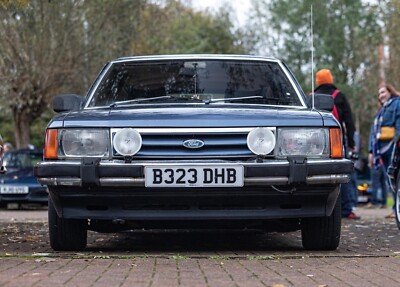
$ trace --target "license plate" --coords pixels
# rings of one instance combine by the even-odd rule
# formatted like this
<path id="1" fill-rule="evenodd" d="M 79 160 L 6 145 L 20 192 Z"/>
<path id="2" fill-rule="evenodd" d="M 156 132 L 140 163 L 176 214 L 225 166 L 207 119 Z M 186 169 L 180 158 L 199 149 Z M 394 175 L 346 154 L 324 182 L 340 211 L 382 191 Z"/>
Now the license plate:
<path id="1" fill-rule="evenodd" d="M 358 202 L 368 202 L 368 197 L 366 196 L 358 196 Z"/>
<path id="2" fill-rule="evenodd" d="M 157 166 L 145 167 L 145 187 L 176 187 L 178 186 L 183 187 L 239 187 L 243 186 L 244 178 L 243 166 L 238 166 L 226 167 L 209 165 L 211 166 L 182 166 L 178 167 L 164 166 Z"/>
<path id="3" fill-rule="evenodd" d="M 29 186 L 21 186 L 7 185 L 3 185 L 1 186 L 0 187 L 0 194 L 27 194 L 29 190 L 28 187 Z"/>

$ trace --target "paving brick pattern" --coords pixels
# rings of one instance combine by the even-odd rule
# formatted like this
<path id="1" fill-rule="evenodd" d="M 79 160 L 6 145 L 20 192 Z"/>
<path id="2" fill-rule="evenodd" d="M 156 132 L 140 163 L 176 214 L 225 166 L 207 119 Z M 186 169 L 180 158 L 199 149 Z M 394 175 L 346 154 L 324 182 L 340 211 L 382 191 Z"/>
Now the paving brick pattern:
<path id="1" fill-rule="evenodd" d="M 265 234 L 254 232 L 153 232 L 149 233 L 137 232 L 126 234 L 101 234 L 89 232 L 87 249 L 82 252 L 53 252 L 49 246 L 45 211 L 29 215 L 29 211 L 21 212 L 15 219 L 9 211 L 0 211 L 0 286 L 144 286 L 148 287 L 159 286 L 282 286 L 400 286 L 400 233 L 393 220 L 383 218 L 389 210 L 359 210 L 364 219 L 357 221 L 343 220 L 341 245 L 338 250 L 330 252 L 311 252 L 302 250 L 300 232 L 281 234 L 277 233 Z"/>

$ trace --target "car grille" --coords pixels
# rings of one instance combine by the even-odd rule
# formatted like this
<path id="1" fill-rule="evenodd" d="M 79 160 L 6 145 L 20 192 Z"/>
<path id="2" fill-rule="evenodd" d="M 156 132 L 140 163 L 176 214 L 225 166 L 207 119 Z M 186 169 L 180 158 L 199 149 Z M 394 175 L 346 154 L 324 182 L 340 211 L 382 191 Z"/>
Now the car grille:
<path id="1" fill-rule="evenodd" d="M 248 149 L 247 142 L 247 138 L 248 132 L 253 128 L 210 128 L 188 129 L 137 129 L 142 137 L 142 147 L 139 152 L 135 155 L 135 158 L 162 158 L 166 159 L 175 158 L 194 158 L 219 158 L 230 159 L 248 158 L 256 156 Z M 187 140 L 199 140 L 204 142 L 204 146 L 197 148 L 187 148 L 182 144 Z M 114 149 L 113 151 L 113 157 L 121 157 Z M 112 129 L 112 138 L 119 129 Z M 271 129 L 275 134 L 275 129 Z"/>

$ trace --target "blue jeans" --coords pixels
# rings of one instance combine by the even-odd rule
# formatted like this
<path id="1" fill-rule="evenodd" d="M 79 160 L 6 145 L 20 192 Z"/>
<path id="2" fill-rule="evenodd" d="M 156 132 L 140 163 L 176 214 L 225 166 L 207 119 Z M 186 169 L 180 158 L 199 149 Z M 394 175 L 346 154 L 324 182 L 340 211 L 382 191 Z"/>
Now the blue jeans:
<path id="1" fill-rule="evenodd" d="M 387 201 L 387 191 L 388 187 L 387 182 L 387 176 L 383 167 L 382 166 L 379 170 L 375 170 L 373 167 L 371 170 L 371 174 L 372 194 L 371 203 L 374 205 L 386 205 Z"/>
<path id="2" fill-rule="evenodd" d="M 341 190 L 341 199 L 342 215 L 343 217 L 347 217 L 351 212 L 352 214 L 353 207 L 355 207 L 355 201 L 358 201 L 355 198 L 356 193 L 358 197 L 358 192 L 356 184 L 356 174 L 354 171 L 351 176 L 351 178 L 349 182 L 341 185 L 340 192 Z"/>
<path id="3" fill-rule="evenodd" d="M 389 179 L 387 174 L 387 170 L 389 166 L 391 163 L 392 158 L 392 154 L 393 148 L 381 155 L 383 163 L 384 173 L 385 178 L 387 183 L 387 186 L 390 186 Z M 395 210 L 396 198 L 395 190 L 391 189 L 392 195 L 393 193 L 394 203 L 392 209 Z"/>

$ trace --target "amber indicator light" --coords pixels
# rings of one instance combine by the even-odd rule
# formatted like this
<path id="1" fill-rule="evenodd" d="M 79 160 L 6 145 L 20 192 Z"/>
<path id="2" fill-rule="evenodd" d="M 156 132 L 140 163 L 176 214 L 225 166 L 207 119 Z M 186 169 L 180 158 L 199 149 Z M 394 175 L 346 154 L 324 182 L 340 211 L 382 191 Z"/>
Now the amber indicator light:
<path id="1" fill-rule="evenodd" d="M 57 148 L 58 130 L 56 129 L 47 129 L 46 132 L 45 144 L 44 153 L 44 158 L 47 159 L 56 159 L 57 157 Z"/>
<path id="2" fill-rule="evenodd" d="M 331 128 L 330 131 L 330 142 L 331 158 L 343 158 L 343 144 L 342 139 L 341 132 L 339 128 Z"/>

